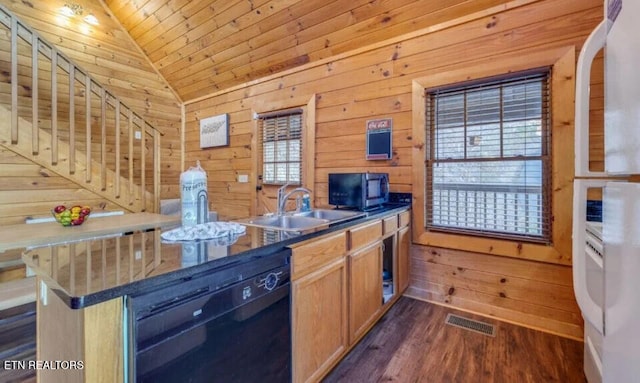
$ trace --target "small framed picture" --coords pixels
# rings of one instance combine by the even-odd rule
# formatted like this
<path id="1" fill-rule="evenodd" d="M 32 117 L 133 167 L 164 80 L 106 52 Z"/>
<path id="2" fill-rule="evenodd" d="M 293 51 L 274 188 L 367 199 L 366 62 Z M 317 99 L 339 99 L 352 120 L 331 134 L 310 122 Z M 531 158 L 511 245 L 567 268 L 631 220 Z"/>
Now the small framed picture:
<path id="1" fill-rule="evenodd" d="M 229 137 L 228 114 L 223 114 L 200 119 L 200 149 L 214 147 L 229 146 Z"/>

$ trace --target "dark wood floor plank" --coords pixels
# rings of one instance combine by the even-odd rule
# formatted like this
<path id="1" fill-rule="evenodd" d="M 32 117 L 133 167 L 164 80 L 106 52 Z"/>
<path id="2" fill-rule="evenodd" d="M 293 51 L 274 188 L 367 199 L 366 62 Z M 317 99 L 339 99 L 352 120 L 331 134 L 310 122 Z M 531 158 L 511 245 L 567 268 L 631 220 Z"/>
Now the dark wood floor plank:
<path id="1" fill-rule="evenodd" d="M 403 297 L 324 380 L 324 382 L 391 382 L 408 383 L 419 382 L 442 383 L 464 383 L 469 382 L 492 383 L 530 382 L 586 383 L 583 372 L 583 343 L 576 341 L 432 304 Z M 444 324 L 448 312 L 496 326 L 496 336 L 492 337 Z"/>

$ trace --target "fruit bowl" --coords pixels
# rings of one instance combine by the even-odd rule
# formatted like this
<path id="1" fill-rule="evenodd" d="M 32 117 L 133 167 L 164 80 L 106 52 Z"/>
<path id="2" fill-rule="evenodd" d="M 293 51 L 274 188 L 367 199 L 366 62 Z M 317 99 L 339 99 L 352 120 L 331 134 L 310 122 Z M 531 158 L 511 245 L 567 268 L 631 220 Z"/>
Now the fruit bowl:
<path id="1" fill-rule="evenodd" d="M 63 205 L 59 205 L 51 210 L 52 214 L 58 223 L 59 223 L 63 226 L 78 226 L 85 222 L 88 218 L 91 211 L 89 206 L 82 206 L 76 205 L 71 207 L 67 207 Z"/>

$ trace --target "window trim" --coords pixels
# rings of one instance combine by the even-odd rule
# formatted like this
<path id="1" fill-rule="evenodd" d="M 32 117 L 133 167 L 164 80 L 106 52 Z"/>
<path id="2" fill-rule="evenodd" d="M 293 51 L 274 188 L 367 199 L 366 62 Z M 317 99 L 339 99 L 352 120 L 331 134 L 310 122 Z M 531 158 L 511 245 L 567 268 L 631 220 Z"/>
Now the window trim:
<path id="1" fill-rule="evenodd" d="M 249 186 L 251 190 L 258 191 L 261 184 L 258 180 L 258 176 L 263 171 L 259 166 L 260 160 L 256 154 L 260 150 L 257 146 L 262 144 L 258 140 L 258 125 L 257 117 L 261 115 L 269 115 L 273 112 L 301 108 L 303 111 L 302 144 L 302 181 L 301 185 L 311 191 L 313 196 L 315 196 L 315 145 L 316 108 L 316 94 L 294 97 L 281 101 L 256 101 L 251 110 L 251 114 L 253 122 L 251 142 L 251 170 Z M 251 198 L 250 205 L 250 214 L 254 215 L 257 214 L 258 206 L 257 198 Z"/>
<path id="2" fill-rule="evenodd" d="M 429 131 L 425 136 L 432 146 L 427 148 L 425 162 L 426 172 L 433 171 L 433 164 L 458 162 L 465 163 L 494 162 L 502 162 L 516 160 L 533 160 L 537 159 L 541 161 L 543 171 L 541 180 L 543 189 L 541 197 L 545 204 L 543 208 L 543 220 L 548 221 L 542 228 L 543 233 L 539 236 L 520 234 L 513 232 L 503 232 L 455 226 L 442 226 L 429 221 L 428 214 L 425 214 L 425 230 L 440 232 L 520 241 L 547 244 L 551 244 L 551 193 L 550 189 L 551 173 L 551 165 L 550 161 L 551 153 L 550 127 L 551 105 L 551 99 L 544 109 L 546 113 L 542 122 L 542 135 L 540 139 L 542 153 L 535 156 L 509 157 L 502 154 L 503 138 L 500 134 L 500 155 L 496 157 L 468 158 L 465 145 L 464 159 L 443 159 L 429 158 L 434 149 L 433 137 L 436 128 L 433 121 L 429 122 L 425 120 L 425 129 Z M 531 78 L 538 78 L 545 81 L 543 91 L 550 93 L 552 72 L 550 67 L 546 66 L 541 68 L 536 68 L 498 76 L 492 76 L 474 81 L 467 81 L 435 88 L 425 89 L 425 102 L 430 98 L 437 98 L 439 93 L 446 93 L 452 91 L 465 94 L 469 91 L 473 92 L 475 87 L 500 86 L 507 85 L 518 82 L 525 82 Z M 427 196 L 432 196 L 435 191 L 427 189 L 434 187 L 433 180 L 426 176 L 425 189 Z M 425 197 L 425 213 L 433 206 L 433 201 Z M 431 116 L 431 120 L 435 117 L 428 109 L 426 115 Z M 426 110 L 431 103 L 427 102 Z"/>
<path id="3" fill-rule="evenodd" d="M 573 166 L 573 129 L 575 87 L 575 46 L 565 47 L 526 52 L 516 52 L 469 63 L 462 63 L 456 66 L 447 66 L 425 77 L 414 79 L 412 86 L 412 136 L 414 148 L 412 152 L 412 164 L 413 168 L 412 183 L 413 201 L 412 216 L 414 227 L 412 237 L 414 243 L 429 246 L 534 260 L 567 265 L 571 265 L 571 230 L 572 204 L 567 202 L 572 200 Z M 551 244 L 540 244 L 510 239 L 480 237 L 469 235 L 427 231 L 425 227 L 425 181 L 426 177 L 425 154 L 429 144 L 425 129 L 425 90 L 443 86 L 524 71 L 545 66 L 551 67 L 551 80 L 550 89 L 552 94 L 550 107 L 552 111 L 550 125 L 551 151 L 551 218 L 553 222 L 551 230 Z"/>

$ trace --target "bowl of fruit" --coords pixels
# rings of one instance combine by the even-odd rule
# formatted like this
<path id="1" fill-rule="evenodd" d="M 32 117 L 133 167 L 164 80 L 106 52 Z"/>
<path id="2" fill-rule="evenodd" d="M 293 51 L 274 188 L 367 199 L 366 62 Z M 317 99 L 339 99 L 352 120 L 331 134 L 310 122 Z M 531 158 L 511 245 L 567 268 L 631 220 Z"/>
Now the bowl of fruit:
<path id="1" fill-rule="evenodd" d="M 90 214 L 91 210 L 89 206 L 82 206 L 76 205 L 71 207 L 67 207 L 63 205 L 59 205 L 52 209 L 52 213 L 57 222 L 64 226 L 78 226 L 85 222 L 88 218 Z"/>

